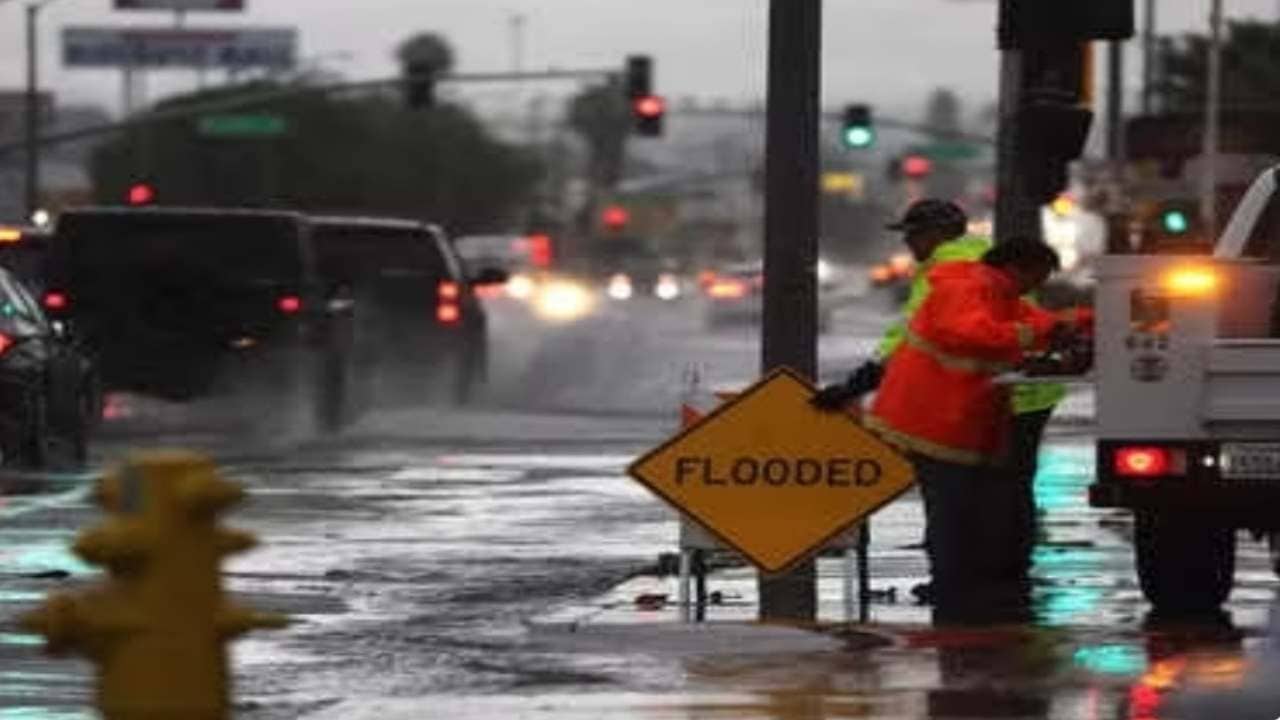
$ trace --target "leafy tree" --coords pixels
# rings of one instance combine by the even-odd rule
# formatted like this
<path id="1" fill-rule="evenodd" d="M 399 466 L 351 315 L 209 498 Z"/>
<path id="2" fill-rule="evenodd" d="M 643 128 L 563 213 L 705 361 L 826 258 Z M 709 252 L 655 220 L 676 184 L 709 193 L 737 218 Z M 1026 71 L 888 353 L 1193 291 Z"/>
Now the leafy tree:
<path id="1" fill-rule="evenodd" d="M 607 83 L 588 88 L 570 100 L 568 116 L 569 126 L 584 139 L 587 145 L 589 154 L 588 177 L 596 187 L 607 190 L 613 189 L 621 178 L 629 129 L 630 111 L 625 94 L 619 81 L 611 80 Z"/>
<path id="2" fill-rule="evenodd" d="M 931 95 L 926 106 L 925 117 L 925 125 L 936 130 L 947 133 L 958 133 L 961 129 L 961 101 L 955 92 L 947 88 L 938 88 Z"/>
<path id="3" fill-rule="evenodd" d="M 953 90 L 946 88 L 937 88 L 929 97 L 926 103 L 924 114 L 924 125 L 938 132 L 937 136 L 929 138 L 930 142 L 948 140 L 948 133 L 959 133 L 962 129 L 962 102 Z M 950 199 L 959 198 L 963 193 L 968 174 L 954 162 L 945 158 L 934 158 L 934 171 L 926 182 L 926 189 L 930 194 Z"/>
<path id="4" fill-rule="evenodd" d="M 342 97 L 317 91 L 231 112 L 276 114 L 287 122 L 287 134 L 277 138 L 213 138 L 200 135 L 196 120 L 139 120 L 134 131 L 99 147 L 90 165 L 98 201 L 117 204 L 131 184 L 142 179 L 154 184 L 161 204 L 226 207 L 291 208 L 304 211 L 390 215 L 432 220 L 459 232 L 507 226 L 520 205 L 534 191 L 542 170 L 533 154 L 495 139 L 466 109 L 446 104 L 424 113 L 405 110 L 392 93 Z M 157 106 L 162 111 L 281 88 L 267 82 L 176 98 Z"/>
<path id="5" fill-rule="evenodd" d="M 578 235 L 583 238 L 590 236 L 600 199 L 611 194 L 621 179 L 626 152 L 626 143 L 630 129 L 630 109 L 620 81 L 612 78 L 605 84 L 589 87 L 569 101 L 568 126 L 582 138 L 587 147 L 587 167 L 588 193 L 586 202 L 574 221 Z"/>
<path id="6" fill-rule="evenodd" d="M 1222 52 L 1222 96 L 1224 108 L 1231 110 L 1280 109 L 1280 25 L 1254 20 L 1229 21 Z M 1161 76 L 1153 90 L 1159 106 L 1166 112 L 1199 112 L 1203 110 L 1207 93 L 1207 67 L 1208 37 L 1200 34 L 1187 34 L 1175 39 L 1167 38 L 1162 41 L 1159 53 Z"/>
<path id="7" fill-rule="evenodd" d="M 396 56 L 402 67 L 413 65 L 431 69 L 434 73 L 447 73 L 454 67 L 455 59 L 452 47 L 444 37 L 438 34 L 429 32 L 413 35 L 398 46 Z"/>

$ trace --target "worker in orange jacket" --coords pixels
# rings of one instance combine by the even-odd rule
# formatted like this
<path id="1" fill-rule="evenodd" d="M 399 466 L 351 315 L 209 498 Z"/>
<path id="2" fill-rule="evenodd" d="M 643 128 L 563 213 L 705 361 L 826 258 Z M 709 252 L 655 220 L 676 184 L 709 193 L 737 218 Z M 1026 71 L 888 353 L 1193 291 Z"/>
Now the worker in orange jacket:
<path id="1" fill-rule="evenodd" d="M 939 621 L 979 619 L 991 612 L 1025 611 L 1028 588 L 1010 546 L 1017 539 L 1020 495 L 1002 468 L 1009 450 L 1010 406 L 1008 387 L 994 382 L 995 376 L 1016 368 L 1029 355 L 1072 331 L 1068 322 L 1021 299 L 1044 283 L 1059 266 L 1058 254 L 1043 242 L 1027 239 L 1002 243 L 985 254 L 981 262 L 942 263 L 928 273 L 932 293 L 910 321 L 902 347 L 890 358 L 866 425 L 910 455 L 921 487 L 926 515 L 926 545 L 934 586 L 935 616 Z"/>

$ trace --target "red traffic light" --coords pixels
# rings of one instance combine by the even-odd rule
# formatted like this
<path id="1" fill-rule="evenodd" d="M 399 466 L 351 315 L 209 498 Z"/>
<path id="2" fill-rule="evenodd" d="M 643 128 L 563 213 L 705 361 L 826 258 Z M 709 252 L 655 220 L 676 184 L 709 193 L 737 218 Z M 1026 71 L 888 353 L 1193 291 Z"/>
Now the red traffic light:
<path id="1" fill-rule="evenodd" d="M 665 112 L 666 106 L 665 101 L 662 97 L 655 95 L 647 95 L 636 98 L 633 102 L 633 109 L 636 115 L 642 118 L 652 119 L 662 116 Z"/>
<path id="2" fill-rule="evenodd" d="M 139 183 L 131 186 L 128 191 L 127 196 L 127 201 L 129 205 L 136 206 L 148 205 L 154 202 L 156 194 L 154 188 L 148 184 L 144 183 Z"/>
<path id="3" fill-rule="evenodd" d="M 917 179 L 925 177 L 931 174 L 933 170 L 933 163 L 929 158 L 921 155 L 909 155 L 903 158 L 901 166 L 902 173 L 907 177 Z"/>
<path id="4" fill-rule="evenodd" d="M 604 226 L 610 229 L 620 229 L 626 226 L 630 220 L 630 213 L 622 206 L 613 205 L 605 208 L 602 213 L 601 218 Z"/>

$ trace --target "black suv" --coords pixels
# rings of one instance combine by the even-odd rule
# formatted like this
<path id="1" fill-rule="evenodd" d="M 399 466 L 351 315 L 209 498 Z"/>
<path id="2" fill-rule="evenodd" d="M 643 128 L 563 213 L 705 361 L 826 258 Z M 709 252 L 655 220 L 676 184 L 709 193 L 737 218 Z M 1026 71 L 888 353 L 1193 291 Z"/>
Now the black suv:
<path id="1" fill-rule="evenodd" d="M 129 391 L 178 401 L 226 397 L 233 398 L 232 408 L 242 417 L 334 430 L 346 416 L 342 382 L 350 346 L 349 304 L 328 297 L 318 275 L 306 219 L 298 213 L 236 210 L 145 208 L 98 208 L 70 211 L 61 216 L 50 244 L 43 304 L 53 318 L 65 321 L 93 354 L 105 391 Z"/>
<path id="2" fill-rule="evenodd" d="M 467 402 L 486 377 L 488 361 L 487 319 L 473 289 L 476 285 L 504 282 L 506 273 L 489 269 L 469 278 L 452 245 L 439 227 L 415 221 L 377 218 L 315 217 L 310 220 L 322 275 L 335 295 L 351 295 L 356 309 L 354 376 L 360 379 L 360 389 L 352 394 L 374 405 L 443 401 L 457 403 Z"/>

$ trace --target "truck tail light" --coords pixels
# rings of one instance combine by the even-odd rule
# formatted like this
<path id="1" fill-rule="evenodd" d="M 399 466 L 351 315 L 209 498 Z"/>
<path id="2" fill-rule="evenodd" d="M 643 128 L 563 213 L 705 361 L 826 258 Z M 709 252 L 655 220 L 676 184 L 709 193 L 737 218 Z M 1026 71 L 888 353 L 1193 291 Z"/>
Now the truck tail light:
<path id="1" fill-rule="evenodd" d="M 0 333 L 0 357 L 6 353 L 12 348 L 15 343 L 14 339 L 6 334 Z"/>
<path id="2" fill-rule="evenodd" d="M 293 315 L 299 313 L 302 309 L 303 304 L 301 298 L 295 295 L 285 295 L 278 298 L 276 302 L 276 308 L 281 314 L 288 315 Z"/>
<path id="3" fill-rule="evenodd" d="M 68 295 L 62 291 L 51 290 L 44 293 L 42 299 L 42 303 L 47 311 L 63 311 L 68 309 L 70 305 L 70 300 Z"/>
<path id="4" fill-rule="evenodd" d="M 1186 471 L 1186 463 L 1187 455 L 1185 450 L 1156 446 L 1123 446 L 1115 449 L 1113 465 L 1115 473 L 1119 476 L 1137 478 L 1150 478 L 1171 475 L 1184 475 Z"/>

